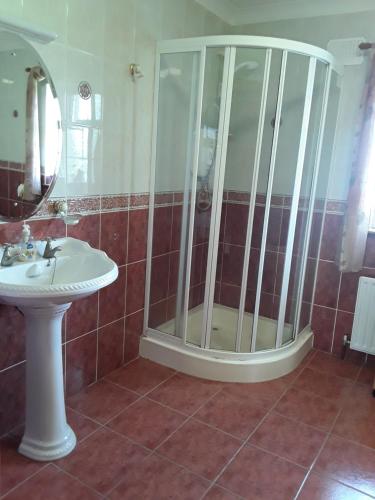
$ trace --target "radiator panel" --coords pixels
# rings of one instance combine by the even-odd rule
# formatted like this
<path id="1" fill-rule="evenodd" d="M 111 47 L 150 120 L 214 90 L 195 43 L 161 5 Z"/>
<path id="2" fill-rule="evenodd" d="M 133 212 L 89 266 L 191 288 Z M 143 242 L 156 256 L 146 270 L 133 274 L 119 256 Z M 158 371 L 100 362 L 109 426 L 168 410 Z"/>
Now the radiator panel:
<path id="1" fill-rule="evenodd" d="M 351 349 L 371 354 L 375 354 L 375 278 L 361 277 L 359 281 L 354 320 L 350 345 Z"/>

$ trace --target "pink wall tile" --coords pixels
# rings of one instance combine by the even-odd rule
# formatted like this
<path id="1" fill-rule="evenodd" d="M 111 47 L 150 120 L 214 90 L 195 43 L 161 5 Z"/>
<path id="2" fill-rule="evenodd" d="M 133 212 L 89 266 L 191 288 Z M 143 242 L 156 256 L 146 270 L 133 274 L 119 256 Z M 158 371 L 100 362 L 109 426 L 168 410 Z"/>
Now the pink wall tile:
<path id="1" fill-rule="evenodd" d="M 139 339 L 143 332 L 144 315 L 144 311 L 142 310 L 133 314 L 126 316 L 125 321 L 125 341 L 124 358 L 124 362 L 127 362 L 137 357 L 139 352 Z"/>
<path id="2" fill-rule="evenodd" d="M 23 315 L 15 308 L 13 307 L 0 304 L 0 371 L 12 365 L 20 362 L 25 359 L 25 328 Z"/>
<path id="3" fill-rule="evenodd" d="M 270 211 L 268 228 L 267 233 L 266 249 L 271 250 L 277 251 L 279 250 L 281 233 L 283 212 L 282 208 L 276 207 L 271 207 Z"/>
<path id="4" fill-rule="evenodd" d="M 98 316 L 98 293 L 90 295 L 90 296 L 74 302 L 72 304 L 65 316 L 66 320 L 66 339 L 67 341 L 94 330 L 97 328 Z"/>
<path id="5" fill-rule="evenodd" d="M 144 307 L 145 285 L 146 261 L 143 261 L 127 265 L 127 282 L 126 305 L 126 315 L 136 312 Z"/>
<path id="6" fill-rule="evenodd" d="M 16 426 L 24 421 L 25 401 L 25 363 L 21 363 L 8 369 L 0 373 L 0 435 L 4 434 L 12 429 Z"/>
<path id="7" fill-rule="evenodd" d="M 242 281 L 243 266 L 244 254 L 244 247 L 225 244 L 223 246 L 222 276 L 222 281 L 229 284 L 236 285 L 240 286 Z"/>
<path id="8" fill-rule="evenodd" d="M 171 243 L 172 221 L 172 209 L 171 205 L 166 207 L 156 207 L 154 211 L 153 232 L 153 250 L 152 252 L 154 256 L 161 255 L 167 253 L 171 250 Z"/>
<path id="9" fill-rule="evenodd" d="M 122 365 L 123 361 L 123 351 L 122 347 L 124 342 L 125 326 L 124 318 L 99 329 L 98 332 L 98 378 L 103 377 Z"/>
<path id="10" fill-rule="evenodd" d="M 67 236 L 79 239 L 86 241 L 94 248 L 99 248 L 100 230 L 100 214 L 92 214 L 86 216 L 81 219 L 77 225 L 73 226 L 67 226 Z"/>
<path id="11" fill-rule="evenodd" d="M 84 387 L 88 386 L 96 380 L 97 339 L 97 330 L 72 341 L 66 344 L 66 389 L 67 395 L 71 395 L 77 393 Z"/>
<path id="12" fill-rule="evenodd" d="M 113 259 L 118 265 L 122 265 L 126 264 L 127 256 L 127 240 L 128 218 L 128 211 L 121 211 L 117 212 L 101 213 L 101 225 L 100 248 L 107 253 L 109 257 Z"/>
<path id="13" fill-rule="evenodd" d="M 7 169 L 0 168 L 0 197 L 3 198 L 9 198 L 9 188 L 8 190 L 9 182 L 9 170 Z"/>
<path id="14" fill-rule="evenodd" d="M 173 221 L 172 223 L 171 250 L 179 250 L 180 248 L 181 229 L 182 219 L 182 205 L 174 205 L 172 211 Z"/>
<path id="15" fill-rule="evenodd" d="M 29 222 L 31 229 L 32 235 L 34 239 L 42 239 L 48 237 L 58 238 L 66 236 L 66 227 L 62 219 L 43 219 L 39 220 L 30 220 Z"/>
<path id="16" fill-rule="evenodd" d="M 169 295 L 173 295 L 177 293 L 178 281 L 179 262 L 180 254 L 179 252 L 172 252 L 170 255 L 169 272 L 168 293 Z"/>
<path id="17" fill-rule="evenodd" d="M 152 328 L 157 328 L 157 327 L 165 322 L 167 317 L 167 300 L 163 300 L 161 301 L 151 305 L 150 307 L 149 314 L 149 326 Z"/>
<path id="18" fill-rule="evenodd" d="M 227 203 L 226 213 L 225 234 L 224 239 L 225 243 L 236 245 L 245 245 L 246 241 L 246 237 L 248 214 L 249 208 L 247 205 L 243 205 Z"/>
<path id="19" fill-rule="evenodd" d="M 119 268 L 119 276 L 115 282 L 99 291 L 99 325 L 103 326 L 124 316 L 125 312 L 125 302 L 126 280 L 126 267 L 124 266 Z"/>
<path id="20" fill-rule="evenodd" d="M 142 209 L 138 210 L 131 210 L 129 213 L 129 224 L 128 247 L 128 261 L 129 263 L 138 261 L 146 258 L 147 241 L 148 219 L 148 209 Z"/>
<path id="21" fill-rule="evenodd" d="M 337 313 L 335 327 L 334 331 L 333 352 L 338 355 L 340 355 L 342 351 L 343 343 L 343 339 L 345 335 L 350 336 L 352 332 L 352 328 L 354 317 L 352 313 L 347 312 L 338 310 Z"/>
<path id="22" fill-rule="evenodd" d="M 314 340 L 314 347 L 318 349 L 326 351 L 330 351 L 331 347 L 335 320 L 336 310 L 331 308 L 325 307 L 321 307 L 317 305 L 313 306 L 312 329 L 315 335 Z"/>
<path id="23" fill-rule="evenodd" d="M 343 215 L 339 214 L 333 214 L 327 213 L 325 218 L 320 256 L 320 259 L 327 260 L 335 261 L 339 250 L 340 241 L 341 237 L 343 221 Z"/>
<path id="24" fill-rule="evenodd" d="M 168 254 L 157 257 L 153 257 L 152 262 L 151 283 L 150 298 L 151 304 L 152 304 L 166 298 L 168 295 L 168 287 L 169 265 L 169 254 Z"/>
<path id="25" fill-rule="evenodd" d="M 340 280 L 340 273 L 335 263 L 326 261 L 320 261 L 319 266 L 316 286 L 315 301 L 316 304 L 328 307 L 334 308 L 337 306 L 337 302 Z"/>

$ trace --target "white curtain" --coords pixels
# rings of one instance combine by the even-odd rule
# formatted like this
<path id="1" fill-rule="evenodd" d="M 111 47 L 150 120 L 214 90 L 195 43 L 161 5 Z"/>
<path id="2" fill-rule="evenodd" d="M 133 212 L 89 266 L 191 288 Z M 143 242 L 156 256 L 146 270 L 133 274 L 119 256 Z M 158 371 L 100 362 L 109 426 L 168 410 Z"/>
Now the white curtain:
<path id="1" fill-rule="evenodd" d="M 26 109 L 26 152 L 25 175 L 24 182 L 23 199 L 27 201 L 34 201 L 37 197 L 41 195 L 41 159 L 39 133 L 38 91 L 38 82 L 44 80 L 45 76 L 43 70 L 38 65 L 30 69 L 27 84 Z"/>
<path id="2" fill-rule="evenodd" d="M 363 266 L 367 239 L 370 223 L 371 209 L 375 195 L 375 109 L 375 55 L 372 60 L 369 74 L 366 84 L 361 106 L 361 120 L 356 139 L 356 145 L 348 198 L 348 205 L 344 224 L 342 244 L 339 259 L 339 269 L 344 272 L 359 272 Z"/>

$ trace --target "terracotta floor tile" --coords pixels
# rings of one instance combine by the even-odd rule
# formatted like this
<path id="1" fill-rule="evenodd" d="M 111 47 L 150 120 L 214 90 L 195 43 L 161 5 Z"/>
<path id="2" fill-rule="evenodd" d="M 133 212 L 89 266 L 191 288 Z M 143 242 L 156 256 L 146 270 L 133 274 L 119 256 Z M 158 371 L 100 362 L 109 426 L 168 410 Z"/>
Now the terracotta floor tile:
<path id="1" fill-rule="evenodd" d="M 17 451 L 20 439 L 12 436 L 8 436 L 0 439 L 0 496 L 4 495 L 8 491 L 16 486 L 19 482 L 23 481 L 35 473 L 45 465 L 44 463 L 36 462 L 29 459 L 21 455 Z"/>
<path id="2" fill-rule="evenodd" d="M 332 433 L 375 449 L 375 401 L 374 406 L 366 409 L 359 406 L 358 408 L 344 408 L 338 418 L 333 429 Z"/>
<path id="3" fill-rule="evenodd" d="M 359 383 L 372 385 L 375 377 L 375 364 L 373 361 L 367 363 L 363 365 L 358 376 L 357 381 Z"/>
<path id="4" fill-rule="evenodd" d="M 127 439 L 108 429 L 101 428 L 92 435 L 77 445 L 77 448 L 68 456 L 56 462 L 59 467 L 73 475 L 100 493 L 105 494 L 109 492 L 121 479 L 128 468 L 132 465 L 138 466 L 147 455 L 146 450 L 132 443 Z"/>
<path id="5" fill-rule="evenodd" d="M 101 423 L 105 423 L 132 403 L 139 397 L 134 393 L 103 380 L 90 386 L 79 393 L 67 399 L 67 405 L 73 409 Z"/>
<path id="6" fill-rule="evenodd" d="M 362 365 L 349 360 L 343 360 L 328 353 L 318 351 L 310 362 L 308 366 L 312 369 L 338 376 L 354 380 L 358 375 Z"/>
<path id="7" fill-rule="evenodd" d="M 270 413 L 251 438 L 249 442 L 273 453 L 279 456 L 290 460 L 304 467 L 309 467 L 315 459 L 326 436 L 326 434 L 321 431 L 306 425 L 287 418 L 275 413 Z"/>
<path id="8" fill-rule="evenodd" d="M 69 424 L 72 428 L 76 435 L 78 441 L 80 441 L 99 428 L 99 424 L 88 418 L 82 415 L 81 415 L 69 408 L 67 408 L 66 412 L 67 416 L 67 420 Z"/>
<path id="9" fill-rule="evenodd" d="M 339 405 L 331 400 L 319 397 L 313 394 L 291 387 L 276 406 L 275 411 L 287 417 L 318 428 L 324 431 L 330 430 L 340 409 Z"/>
<path id="10" fill-rule="evenodd" d="M 308 352 L 308 353 L 303 359 L 299 366 L 304 367 L 306 367 L 316 355 L 319 351 L 312 349 L 312 350 Z"/>
<path id="11" fill-rule="evenodd" d="M 107 378 L 115 383 L 139 393 L 144 394 L 150 391 L 165 380 L 169 378 L 175 371 L 171 369 L 142 358 L 139 358 L 110 374 Z"/>
<path id="12" fill-rule="evenodd" d="M 321 453 L 314 467 L 314 471 L 331 475 L 334 478 L 345 484 L 370 495 L 375 495 L 375 451 L 368 448 L 351 442 L 335 436 L 330 436 Z"/>
<path id="13" fill-rule="evenodd" d="M 343 403 L 343 407 L 346 408 L 356 410 L 371 411 L 375 412 L 375 399 L 372 393 L 372 388 L 365 384 L 355 383 L 352 388 L 348 394 L 348 396 Z"/>
<path id="14" fill-rule="evenodd" d="M 250 403 L 252 402 L 258 406 L 261 407 L 268 411 L 271 407 L 287 388 L 290 382 L 287 377 L 286 379 L 281 378 L 270 381 L 258 383 L 246 384 L 240 383 L 226 384 L 222 391 L 234 397 L 237 397 Z"/>
<path id="15" fill-rule="evenodd" d="M 191 377 L 181 374 L 177 374 L 150 393 L 149 396 L 152 399 L 184 413 L 190 415 L 192 414 L 222 387 L 221 383 Z"/>
<path id="16" fill-rule="evenodd" d="M 245 498 L 251 499 L 278 500 L 291 500 L 297 492 L 307 472 L 305 469 L 276 456 L 251 446 L 245 446 L 225 470 L 218 480 L 218 484 Z"/>
<path id="17" fill-rule="evenodd" d="M 170 459 L 186 467 L 193 472 L 197 474 L 212 480 L 219 473 L 222 468 L 232 457 L 239 447 L 241 442 L 217 430 L 211 428 L 197 421 L 191 420 L 185 424 L 163 444 L 158 448 L 158 452 Z"/>
<path id="18" fill-rule="evenodd" d="M 252 402 L 240 399 L 223 392 L 220 392 L 211 399 L 196 413 L 195 418 L 231 434 L 241 439 L 245 439 L 254 429 L 265 415 L 266 411 Z"/>
<path id="19" fill-rule="evenodd" d="M 89 488 L 74 478 L 66 474 L 52 465 L 48 465 L 35 475 L 22 484 L 5 497 L 8 500 L 45 500 L 49 499 L 58 500 L 99 500 L 100 496 Z"/>
<path id="20" fill-rule="evenodd" d="M 168 408 L 148 399 L 145 398 L 140 400 L 127 409 L 108 423 L 109 427 L 118 432 L 148 448 L 155 448 L 183 423 L 186 417 Z"/>
<path id="21" fill-rule="evenodd" d="M 350 380 L 314 370 L 307 366 L 301 373 L 293 384 L 293 386 L 299 389 L 313 393 L 316 395 L 339 402 L 340 404 L 345 401 L 353 388 L 353 384 Z"/>
<path id="22" fill-rule="evenodd" d="M 206 489 L 209 487 L 209 482 L 172 463 L 168 460 L 155 454 L 153 454 L 136 467 L 131 467 L 124 473 L 124 479 L 119 486 L 114 489 L 108 497 L 112 500 L 134 500 L 138 499 L 147 500 L 169 500 L 172 498 L 178 500 L 195 500 L 201 498 Z"/>
<path id="23" fill-rule="evenodd" d="M 203 498 L 205 499 L 203 500 L 237 500 L 241 497 L 222 488 L 218 486 L 213 486 L 206 494 Z"/>
<path id="24" fill-rule="evenodd" d="M 368 496 L 344 485 L 336 481 L 311 473 L 298 496 L 298 500 L 329 500 L 364 500 L 372 498 Z"/>

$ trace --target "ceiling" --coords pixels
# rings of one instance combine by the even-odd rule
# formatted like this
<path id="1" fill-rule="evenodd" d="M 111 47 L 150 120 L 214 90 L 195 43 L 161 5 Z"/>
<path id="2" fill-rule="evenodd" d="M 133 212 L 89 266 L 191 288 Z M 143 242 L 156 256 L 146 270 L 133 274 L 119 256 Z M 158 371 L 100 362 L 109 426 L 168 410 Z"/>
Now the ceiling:
<path id="1" fill-rule="evenodd" d="M 230 25 L 241 25 L 259 23 L 280 20 L 342 14 L 375 10 L 375 0 L 195 0 L 200 4 L 215 14 Z"/>

